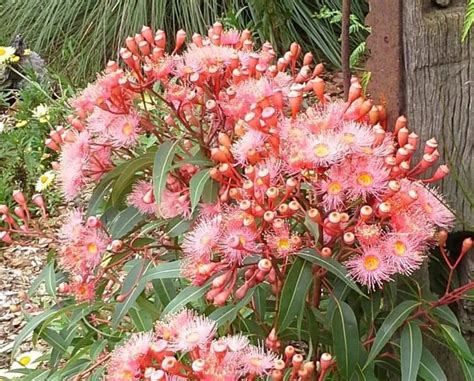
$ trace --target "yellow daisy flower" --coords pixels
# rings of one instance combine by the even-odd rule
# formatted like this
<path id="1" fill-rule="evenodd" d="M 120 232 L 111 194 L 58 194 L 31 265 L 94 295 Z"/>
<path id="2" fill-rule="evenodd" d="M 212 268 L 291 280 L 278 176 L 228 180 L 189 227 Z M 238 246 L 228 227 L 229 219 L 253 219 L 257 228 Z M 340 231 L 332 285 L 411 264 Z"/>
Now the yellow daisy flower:
<path id="1" fill-rule="evenodd" d="M 41 175 L 38 180 L 35 188 L 37 192 L 40 192 L 48 188 L 52 183 L 55 177 L 55 175 L 53 171 L 48 171 Z"/>
<path id="2" fill-rule="evenodd" d="M 16 52 L 15 48 L 8 46 L 9 47 L 0 46 L 0 64 L 5 63 L 11 60 L 11 58 L 14 56 L 15 50 Z"/>

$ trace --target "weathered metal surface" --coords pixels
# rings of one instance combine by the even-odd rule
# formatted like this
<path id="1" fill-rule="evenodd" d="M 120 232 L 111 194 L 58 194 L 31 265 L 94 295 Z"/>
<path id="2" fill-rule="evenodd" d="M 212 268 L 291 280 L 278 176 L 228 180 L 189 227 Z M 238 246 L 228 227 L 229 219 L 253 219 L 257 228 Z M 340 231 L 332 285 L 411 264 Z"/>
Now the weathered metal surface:
<path id="1" fill-rule="evenodd" d="M 366 18 L 366 22 L 372 29 L 371 35 L 368 37 L 367 46 L 370 52 L 370 56 L 366 65 L 367 70 L 371 72 L 371 80 L 368 87 L 368 92 L 373 96 L 376 101 L 384 103 L 387 108 L 388 119 L 389 125 L 393 125 L 397 117 L 405 112 L 404 99 L 403 53 L 401 37 L 402 11 L 402 0 L 369 0 L 370 11 Z"/>

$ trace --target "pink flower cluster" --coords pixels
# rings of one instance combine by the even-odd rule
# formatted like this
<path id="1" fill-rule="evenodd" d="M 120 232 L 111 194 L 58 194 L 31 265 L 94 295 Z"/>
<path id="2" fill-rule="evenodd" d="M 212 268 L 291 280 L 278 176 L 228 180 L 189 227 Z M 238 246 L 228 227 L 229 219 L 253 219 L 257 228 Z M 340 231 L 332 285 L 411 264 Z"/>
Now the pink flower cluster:
<path id="1" fill-rule="evenodd" d="M 116 349 L 109 364 L 106 380 L 111 381 L 142 380 L 152 381 L 167 380 L 182 380 L 231 381 L 246 378 L 251 379 L 270 374 L 275 368 L 279 361 L 273 353 L 267 353 L 263 348 L 252 345 L 246 337 L 239 335 L 228 336 L 216 338 L 216 322 L 186 309 L 178 313 L 167 316 L 156 324 L 155 333 L 136 334 L 125 344 Z"/>
<path id="2" fill-rule="evenodd" d="M 69 272 L 70 279 L 70 283 L 63 283 L 60 287 L 60 292 L 74 294 L 79 301 L 90 300 L 95 300 L 95 286 L 100 277 L 98 270 L 103 260 L 104 255 L 111 241 L 102 228 L 101 222 L 95 217 L 89 217 L 85 222 L 82 211 L 74 210 L 71 214 L 59 233 L 62 245 L 59 260 L 60 264 L 65 270 Z"/>
<path id="3" fill-rule="evenodd" d="M 128 197 L 128 203 L 152 218 L 168 219 L 180 216 L 194 221 L 192 229 L 178 243 L 184 255 L 183 274 L 198 286 L 214 277 L 206 298 L 216 304 L 224 304 L 231 294 L 240 299 L 259 282 L 269 282 L 276 293 L 280 290 L 288 266 L 301 249 L 310 248 L 322 256 L 330 256 L 344 264 L 352 278 L 371 289 L 379 288 L 396 273 L 408 275 L 421 266 L 425 249 L 434 242 L 437 231 L 453 227 L 454 216 L 430 184 L 443 178 L 449 172 L 446 166 L 436 164 L 440 156 L 437 142 L 432 138 L 422 145 L 417 134 L 409 130 L 406 119 L 400 116 L 394 126 L 388 126 L 384 107 L 375 105 L 365 96 L 357 79 L 353 78 L 347 101 L 330 99 L 325 93 L 322 64 L 314 65 L 311 52 L 302 55 L 300 46 L 296 43 L 279 59 L 269 42 L 256 49 L 249 31 L 224 31 L 221 23 L 214 23 L 206 37 L 194 33 L 191 43 L 185 45 L 186 32 L 177 32 L 174 50 L 168 54 L 165 50 L 167 37 L 164 32 L 144 27 L 141 33 L 129 38 L 120 53 L 125 69 L 114 62 L 109 63 L 105 72 L 73 101 L 75 112 L 70 119 L 72 129 L 62 133 L 60 176 L 66 197 L 73 199 L 85 185 L 96 181 L 121 159 L 130 159 L 142 136 L 155 136 L 157 143 L 181 138 L 180 145 L 158 206 L 149 174 L 146 170 Z M 219 189 L 215 204 L 201 204 L 192 216 L 190 208 L 190 181 L 197 172 L 207 167 L 184 161 L 198 152 L 212 162 L 210 177 Z M 80 260 L 88 265 L 96 259 Z M 97 243 L 98 253 L 104 247 Z M 421 155 L 414 154 L 421 147 Z"/>

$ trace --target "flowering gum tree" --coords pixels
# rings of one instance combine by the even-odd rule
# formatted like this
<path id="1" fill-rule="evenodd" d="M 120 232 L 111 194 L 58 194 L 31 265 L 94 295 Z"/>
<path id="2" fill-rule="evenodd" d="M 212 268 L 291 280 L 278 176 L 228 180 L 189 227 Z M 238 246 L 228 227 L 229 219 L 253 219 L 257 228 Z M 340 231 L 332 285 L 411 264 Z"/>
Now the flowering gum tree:
<path id="1" fill-rule="evenodd" d="M 128 38 L 120 54 L 123 63 L 109 62 L 105 71 L 71 102 L 70 128 L 52 133 L 47 146 L 61 153 L 57 173 L 66 200 L 74 200 L 93 189 L 87 209 L 75 209 L 59 232 L 58 264 L 69 276 L 59 286 L 59 293 L 93 305 L 99 300 L 113 306 L 113 311 L 102 311 L 92 319 L 111 329 L 135 319 L 133 309 L 152 320 L 154 313 L 143 310 L 143 299 L 163 306 L 156 314 L 177 312 L 180 308 L 199 299 L 209 319 L 186 310 L 157 324 L 156 334 L 139 334 L 113 354 L 107 376 L 109 380 L 138 380 L 187 379 L 218 380 L 256 379 L 267 375 L 281 381 L 288 367 L 290 380 L 322 379 L 332 372 L 347 380 L 354 374 L 383 373 L 383 367 L 374 367 L 374 359 L 385 356 L 392 361 L 405 361 L 405 341 L 398 342 L 394 332 L 400 327 L 440 331 L 435 312 L 473 289 L 473 284 L 452 289 L 450 283 L 456 267 L 473 243 L 466 239 L 457 262 L 452 264 L 444 248 L 447 231 L 454 226 L 454 215 L 431 184 L 444 178 L 450 171 L 439 163 L 438 144 L 434 138 L 423 143 L 401 115 L 394 126 L 388 125 L 384 107 L 365 97 L 357 78 L 353 78 L 347 102 L 326 96 L 322 64 L 314 64 L 312 53 L 303 54 L 297 42 L 280 59 L 268 42 L 259 47 L 252 41 L 250 31 L 224 30 L 219 21 L 210 28 L 206 37 L 195 33 L 188 44 L 185 31 L 178 31 L 172 51 L 165 50 L 170 44 L 164 32 L 144 27 L 140 34 Z M 439 300 L 416 292 L 410 298 L 398 299 L 391 283 L 397 276 L 414 285 L 413 273 L 427 259 L 427 249 L 438 244 L 450 272 L 446 292 Z M 8 227 L 1 233 L 5 242 L 18 233 L 41 235 L 41 230 L 30 229 L 25 199 L 14 211 L 21 223 L 5 208 L 1 210 Z M 270 354 L 254 347 L 241 335 L 215 339 L 218 324 L 262 339 Z M 375 314 L 393 308 L 384 321 L 388 324 L 397 319 L 385 337 L 379 338 Z M 283 358 L 277 358 L 283 342 L 297 339 L 299 345 L 286 347 Z M 321 362 L 303 364 L 304 355 Z M 332 338 L 316 332 L 332 331 Z M 418 358 L 416 372 L 423 369 Z M 152 280 L 154 292 L 146 288 Z M 382 353 L 389 340 L 392 346 Z"/>

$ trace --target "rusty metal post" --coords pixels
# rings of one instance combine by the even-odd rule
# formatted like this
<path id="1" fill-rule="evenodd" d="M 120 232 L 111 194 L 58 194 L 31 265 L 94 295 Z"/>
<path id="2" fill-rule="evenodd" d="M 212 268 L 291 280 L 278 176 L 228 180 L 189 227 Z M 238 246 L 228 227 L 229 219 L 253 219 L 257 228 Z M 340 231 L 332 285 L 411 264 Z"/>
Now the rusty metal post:
<path id="1" fill-rule="evenodd" d="M 372 73 L 368 88 L 368 92 L 374 97 L 374 100 L 385 105 L 387 109 L 388 120 L 389 126 L 393 126 L 395 121 L 398 116 L 405 113 L 404 90 L 404 64 L 402 38 L 402 0 L 369 0 L 370 10 L 365 22 L 371 27 L 372 31 L 367 41 L 367 45 L 370 55 L 366 66 L 368 71 Z"/>
<path id="2" fill-rule="evenodd" d="M 342 68 L 344 91 L 344 98 L 347 102 L 348 97 L 351 77 L 350 66 L 350 22 L 351 4 L 351 0 L 343 0 L 342 7 L 342 19 L 341 42 L 341 54 Z"/>

